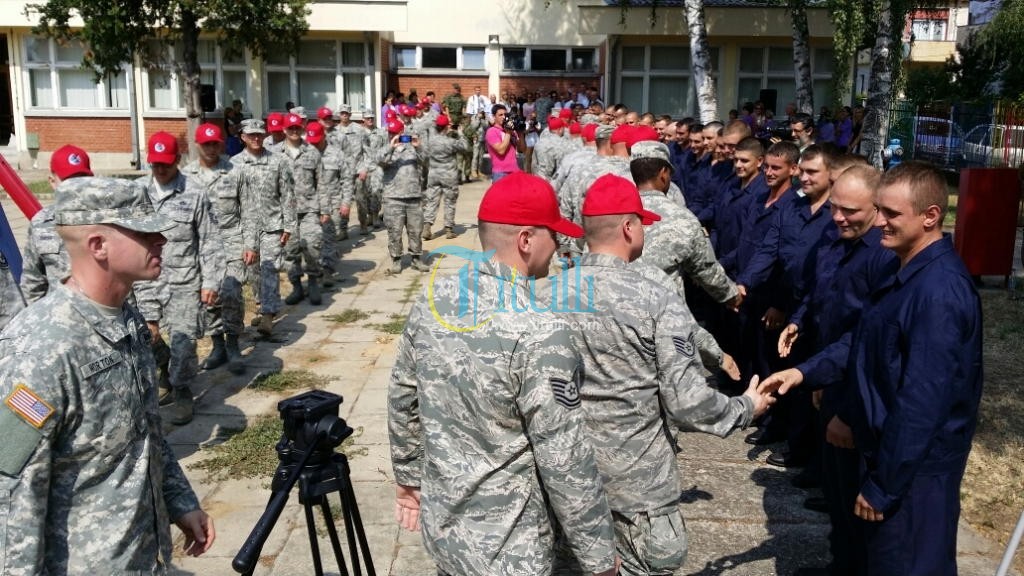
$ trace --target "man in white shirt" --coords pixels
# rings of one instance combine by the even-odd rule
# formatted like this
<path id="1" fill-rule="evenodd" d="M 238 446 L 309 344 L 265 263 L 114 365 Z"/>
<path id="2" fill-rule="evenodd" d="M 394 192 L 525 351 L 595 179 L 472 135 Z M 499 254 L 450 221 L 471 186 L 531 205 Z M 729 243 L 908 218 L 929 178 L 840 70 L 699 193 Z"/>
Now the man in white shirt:
<path id="1" fill-rule="evenodd" d="M 492 103 L 487 96 L 483 95 L 479 86 L 477 86 L 474 91 L 474 95 L 469 98 L 467 103 L 466 112 L 469 116 L 474 116 L 481 111 L 485 112 L 490 119 Z"/>

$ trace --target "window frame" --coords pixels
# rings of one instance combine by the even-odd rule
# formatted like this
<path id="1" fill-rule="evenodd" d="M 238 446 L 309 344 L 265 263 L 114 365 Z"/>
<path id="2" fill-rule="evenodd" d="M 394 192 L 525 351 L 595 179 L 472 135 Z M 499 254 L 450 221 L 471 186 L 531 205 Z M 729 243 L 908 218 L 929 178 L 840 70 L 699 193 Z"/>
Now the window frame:
<path id="1" fill-rule="evenodd" d="M 501 46 L 500 59 L 500 72 L 504 75 L 543 75 L 581 77 L 594 76 L 598 75 L 600 66 L 598 50 L 597 46 L 551 46 L 539 45 L 533 46 L 515 45 Z M 564 70 L 535 70 L 532 64 L 533 50 L 554 51 L 564 51 Z M 573 68 L 573 51 L 592 50 L 593 68 L 589 69 L 578 70 Z M 505 67 L 505 50 L 524 50 L 524 65 L 522 69 L 511 69 Z"/>
<path id="2" fill-rule="evenodd" d="M 652 68 L 652 48 L 677 48 L 689 53 L 689 44 L 631 44 L 618 46 L 617 55 L 619 66 L 615 87 L 616 100 L 623 100 L 622 79 L 641 79 L 641 98 L 644 104 L 644 111 L 648 111 L 656 115 L 665 114 L 682 117 L 687 114 L 694 115 L 698 104 L 695 84 L 692 79 L 692 56 L 685 70 L 675 69 Z M 664 78 L 685 79 L 687 83 L 687 98 L 686 109 L 679 111 L 664 111 L 651 109 L 651 78 L 657 79 Z M 720 93 L 720 73 L 724 50 L 718 46 L 709 46 L 712 60 L 712 77 L 716 85 L 716 91 Z M 643 49 L 641 68 L 626 69 L 622 66 L 623 52 L 627 49 Z"/>
<path id="3" fill-rule="evenodd" d="M 486 75 L 489 70 L 487 59 L 487 45 L 467 44 L 463 45 L 453 44 L 421 44 L 397 43 L 391 46 L 392 72 L 411 74 L 421 73 L 426 74 L 455 74 Z M 423 62 L 423 49 L 456 49 L 456 60 L 454 68 L 442 67 L 424 67 Z M 467 68 L 465 64 L 464 51 L 467 49 L 483 51 L 484 59 L 482 68 Z M 400 49 L 415 49 L 414 66 L 398 66 L 397 53 Z"/>
<path id="4" fill-rule="evenodd" d="M 28 34 L 21 37 L 20 46 L 22 53 L 20 58 L 26 116 L 51 115 L 79 115 L 85 112 L 92 116 L 127 116 L 130 112 L 131 103 L 126 99 L 124 107 L 111 106 L 111 90 L 117 89 L 110 80 L 109 74 L 94 83 L 95 99 L 96 104 L 92 106 L 66 106 L 62 104 L 61 79 L 61 71 L 85 72 L 92 74 L 92 69 L 83 67 L 81 61 L 74 62 L 57 59 L 57 44 L 55 39 L 42 36 Z M 50 101 L 48 106 L 33 105 L 34 100 L 32 74 L 44 70 L 49 81 Z M 28 61 L 29 43 L 34 41 L 45 43 L 45 59 L 40 61 Z M 125 90 L 132 79 L 132 68 L 130 64 L 125 64 L 121 71 L 125 76 Z"/>
<path id="5" fill-rule="evenodd" d="M 331 108 L 336 108 L 338 104 L 345 103 L 352 106 L 355 115 L 361 107 L 350 102 L 344 102 L 346 85 L 344 75 L 361 74 L 363 79 L 363 91 L 365 100 L 362 107 L 373 107 L 375 100 L 373 96 L 373 62 L 374 56 L 372 44 L 366 41 L 351 39 L 333 39 L 307 38 L 302 41 L 332 41 L 335 46 L 335 63 L 334 67 L 324 66 L 298 65 L 294 55 L 288 57 L 288 64 L 271 64 L 264 62 L 262 74 L 263 89 L 262 94 L 264 111 L 285 111 L 278 107 L 274 107 L 274 103 L 270 101 L 270 95 L 268 75 L 272 73 L 280 73 L 287 72 L 289 76 L 289 100 L 303 106 L 298 93 L 298 74 L 302 72 L 324 73 L 329 72 L 334 74 L 335 92 L 338 102 Z M 344 45 L 346 44 L 363 44 L 363 65 L 344 65 Z M 316 112 L 307 109 L 307 115 Z"/>
<path id="6" fill-rule="evenodd" d="M 740 46 L 738 50 L 751 49 L 757 49 L 761 51 L 761 72 L 741 71 L 737 65 L 736 87 L 737 98 L 736 109 L 740 108 L 744 103 L 743 97 L 740 93 L 739 86 L 742 80 L 760 79 L 759 90 L 767 89 L 769 81 L 776 80 L 790 80 L 795 84 L 794 70 L 791 66 L 787 71 L 769 69 L 770 53 L 771 49 L 788 49 L 792 52 L 792 45 L 772 45 L 768 46 Z M 812 86 L 819 81 L 830 81 L 834 74 L 833 70 L 825 71 L 819 71 L 818 60 L 819 51 L 834 51 L 829 46 L 809 46 L 811 63 L 811 78 Z M 781 98 L 777 103 L 777 108 L 784 108 L 785 104 Z M 778 117 L 785 109 L 773 111 Z M 819 100 L 816 94 L 815 101 Z"/>
<path id="7" fill-rule="evenodd" d="M 202 83 L 202 75 L 213 72 L 214 78 L 215 109 L 222 109 L 229 105 L 225 97 L 224 72 L 238 72 L 247 73 L 251 69 L 252 59 L 249 50 L 244 50 L 241 63 L 224 62 L 226 49 L 212 38 L 200 38 L 200 42 L 213 42 L 214 52 L 214 61 L 200 62 L 201 74 L 200 79 Z M 167 70 L 169 85 L 175 88 L 171 93 L 171 107 L 155 107 L 151 97 L 151 83 L 154 79 L 148 69 L 142 68 L 143 113 L 145 116 L 158 117 L 163 116 L 178 117 L 185 112 L 183 76 L 176 65 Z M 175 61 L 176 51 L 181 48 L 177 45 L 163 45 L 164 57 L 169 57 L 171 62 Z M 247 79 L 243 103 L 246 108 L 251 108 L 251 88 Z"/>

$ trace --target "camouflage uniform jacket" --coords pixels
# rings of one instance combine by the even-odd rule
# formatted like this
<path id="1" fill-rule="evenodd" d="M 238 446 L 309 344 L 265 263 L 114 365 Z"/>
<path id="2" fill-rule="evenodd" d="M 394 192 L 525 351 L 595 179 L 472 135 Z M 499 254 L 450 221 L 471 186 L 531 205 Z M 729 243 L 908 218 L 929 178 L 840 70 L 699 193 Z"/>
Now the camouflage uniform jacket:
<path id="1" fill-rule="evenodd" d="M 470 150 L 469 143 L 465 137 L 457 132 L 450 132 L 446 135 L 437 133 L 426 146 L 426 156 L 429 163 L 428 186 L 437 183 L 451 187 L 456 187 L 459 183 L 457 167 L 457 158 L 459 154 L 465 154 Z"/>
<path id="2" fill-rule="evenodd" d="M 683 277 L 687 277 L 702 287 L 716 302 L 725 302 L 737 295 L 737 288 L 716 258 L 711 244 L 702 227 L 694 214 L 671 200 L 658 190 L 645 190 L 640 193 L 644 208 L 660 215 L 662 219 L 645 229 L 644 251 L 640 261 L 665 271 L 673 280 L 683 296 Z"/>
<path id="3" fill-rule="evenodd" d="M 408 131 L 414 134 L 418 137 L 420 144 L 425 150 L 430 141 L 437 133 L 435 126 L 435 122 L 429 116 L 425 115 L 411 121 Z"/>
<path id="4" fill-rule="evenodd" d="M 463 114 L 467 103 L 464 97 L 461 94 L 453 93 L 444 97 L 442 101 L 443 108 L 447 110 L 450 120 L 457 123 L 462 121 Z"/>
<path id="5" fill-rule="evenodd" d="M 0 331 L 25 307 L 25 302 L 22 293 L 11 269 L 9 263 L 3 253 L 0 253 Z"/>
<path id="6" fill-rule="evenodd" d="M 492 261 L 483 261 L 470 287 L 479 318 L 486 319 L 475 330 L 443 325 L 437 318 L 463 326 L 477 321 L 459 318 L 466 289 L 456 275 L 436 280 L 412 309 L 399 345 L 389 391 L 389 427 L 394 474 L 398 484 L 421 487 L 421 520 L 425 547 L 442 571 L 463 576 L 523 575 L 544 576 L 551 574 L 554 542 L 548 507 L 554 514 L 583 569 L 593 572 L 612 568 L 614 548 L 610 513 L 590 445 L 583 438 L 582 412 L 576 387 L 581 375 L 578 355 L 572 347 L 568 330 L 556 316 L 529 311 L 527 280 L 521 276 L 513 281 L 513 269 Z"/>
<path id="7" fill-rule="evenodd" d="M 666 431 L 677 427 L 726 437 L 735 427 L 747 427 L 753 415 L 753 403 L 745 396 L 730 398 L 707 386 L 695 342 L 696 322 L 681 297 L 663 284 L 647 280 L 623 260 L 611 255 L 584 253 L 577 269 L 563 273 L 569 288 L 566 302 L 582 302 L 582 310 L 568 313 L 568 318 L 588 329 L 574 331 L 574 346 L 582 355 L 584 380 L 580 393 L 588 436 L 594 448 L 611 509 L 626 514 L 651 511 L 677 504 L 681 487 L 672 438 Z"/>
<path id="8" fill-rule="evenodd" d="M 342 169 L 342 178 L 353 179 L 363 164 L 365 155 L 367 131 L 364 127 L 351 121 L 346 127 L 338 123 L 333 132 L 333 144 L 340 148 L 343 162 Z"/>
<path id="9" fill-rule="evenodd" d="M 0 521 L 6 534 L 6 548 L 0 548 L 0 572 L 7 576 L 50 574 L 163 574 L 171 560 L 170 523 L 200 505 L 162 434 L 158 408 L 155 365 L 150 349 L 150 333 L 136 310 L 124 303 L 117 318 L 104 315 L 88 298 L 60 284 L 43 299 L 26 309 L 0 335 L 0 395 L 10 403 L 0 406 L 0 432 L 6 443 L 0 462 Z"/>
<path id="10" fill-rule="evenodd" d="M 545 128 L 534 147 L 533 158 L 533 173 L 549 181 L 553 180 L 561 159 L 569 150 L 567 142 L 557 135 Z"/>
<path id="11" fill-rule="evenodd" d="M 350 206 L 354 196 L 354 187 L 346 187 L 342 185 L 341 178 L 342 167 L 344 162 L 340 148 L 329 142 L 321 154 L 321 160 L 319 164 L 317 177 L 318 185 L 325 195 L 330 211 L 324 213 L 329 215 L 343 205 Z"/>
<path id="12" fill-rule="evenodd" d="M 578 150 L 573 151 L 563 157 L 551 182 L 556 191 L 560 191 L 566 180 L 574 170 L 587 163 L 593 161 L 596 154 L 596 147 L 585 147 Z"/>
<path id="13" fill-rule="evenodd" d="M 581 209 L 587 189 L 599 178 L 606 174 L 614 174 L 632 181 L 628 159 L 620 157 L 596 155 L 592 161 L 584 164 L 567 178 L 558 194 L 562 214 L 567 218 L 578 224 L 582 223 Z M 583 248 L 583 240 L 559 236 L 560 252 L 582 253 Z"/>
<path id="14" fill-rule="evenodd" d="M 409 143 L 400 143 L 393 147 L 389 143 L 382 149 L 378 151 L 378 164 L 383 168 L 383 199 L 413 199 L 422 197 L 421 179 L 421 168 L 424 158 L 422 147 L 418 148 Z"/>
<path id="15" fill-rule="evenodd" d="M 331 208 L 327 191 L 318 186 L 318 176 L 321 154 L 315 147 L 303 142 L 296 150 L 287 145 L 282 155 L 290 168 L 293 180 L 293 195 L 295 202 L 296 215 L 309 213 L 320 214 L 331 214 Z"/>
<path id="16" fill-rule="evenodd" d="M 63 241 L 56 231 L 53 208 L 49 205 L 36 213 L 30 223 L 27 240 L 23 249 L 23 267 L 20 285 L 25 298 L 31 303 L 45 296 L 49 289 L 59 283 L 69 275 L 69 261 Z"/>
<path id="17" fill-rule="evenodd" d="M 242 220 L 253 218 L 257 213 L 258 208 L 254 206 L 243 206 L 243 201 L 252 199 L 242 193 L 240 171 L 223 155 L 217 165 L 209 169 L 202 166 L 197 159 L 180 170 L 188 180 L 188 186 L 198 186 L 205 190 L 214 210 L 224 246 L 225 258 L 240 259 L 245 250 L 258 251 L 258 239 L 254 234 L 256 225 Z"/>
<path id="18" fill-rule="evenodd" d="M 252 235 L 258 237 L 260 232 L 295 232 L 297 220 L 293 195 L 293 182 L 291 172 L 286 161 L 281 154 L 275 154 L 264 150 L 259 156 L 255 156 L 246 149 L 231 158 L 231 162 L 240 170 L 243 194 L 249 195 L 250 199 L 245 201 L 245 205 L 254 206 L 258 210 L 257 218 L 249 220 L 258 227 Z"/>
<path id="19" fill-rule="evenodd" d="M 162 270 L 158 281 L 172 284 L 200 284 L 202 289 L 218 291 L 226 272 L 226 260 L 224 254 L 224 247 L 215 213 L 205 188 L 197 185 L 189 186 L 187 176 L 179 171 L 171 192 L 167 193 L 156 183 L 152 176 L 143 177 L 139 182 L 144 186 L 155 211 L 174 221 L 176 226 L 162 234 L 168 239 L 162 250 Z M 148 283 L 140 283 L 140 287 Z"/>
<path id="20" fill-rule="evenodd" d="M 264 139 L 263 144 L 263 148 L 268 151 L 272 153 L 280 153 L 283 148 L 285 140 L 275 141 L 272 135 L 267 135 Z"/>
<path id="21" fill-rule="evenodd" d="M 376 159 L 382 150 L 389 145 L 389 139 L 387 133 L 379 128 L 375 127 L 371 130 L 367 130 L 367 136 L 365 142 L 365 151 L 363 161 L 359 167 L 360 171 L 364 170 L 368 173 L 377 170 L 381 169 Z"/>

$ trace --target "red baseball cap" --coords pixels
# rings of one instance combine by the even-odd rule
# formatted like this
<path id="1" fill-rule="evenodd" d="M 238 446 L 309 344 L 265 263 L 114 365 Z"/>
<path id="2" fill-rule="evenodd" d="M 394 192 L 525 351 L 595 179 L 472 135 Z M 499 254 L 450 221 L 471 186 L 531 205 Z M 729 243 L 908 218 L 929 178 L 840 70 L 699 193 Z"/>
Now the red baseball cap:
<path id="1" fill-rule="evenodd" d="M 313 122 L 306 127 L 305 138 L 307 142 L 312 145 L 318 144 L 323 141 L 325 134 L 323 125 L 317 122 Z"/>
<path id="2" fill-rule="evenodd" d="M 561 234 L 575 238 L 583 237 L 583 231 L 581 227 L 564 218 L 560 212 L 554 189 L 545 179 L 525 172 L 515 172 L 502 178 L 488 189 L 481 201 L 478 213 L 478 220 L 492 223 L 532 226 L 542 226 Z"/>
<path id="3" fill-rule="evenodd" d="M 626 140 L 627 145 L 631 147 L 638 142 L 645 141 L 657 141 L 659 138 L 656 130 L 652 127 L 644 125 L 632 126 L 632 129 L 627 133 Z"/>
<path id="4" fill-rule="evenodd" d="M 158 163 L 163 164 L 176 164 L 178 157 L 178 144 L 176 138 L 163 130 L 152 135 L 148 142 L 148 147 L 147 162 L 150 164 Z"/>
<path id="5" fill-rule="evenodd" d="M 570 134 L 581 134 L 581 127 L 579 123 L 577 122 L 572 122 L 569 126 Z"/>
<path id="6" fill-rule="evenodd" d="M 395 120 L 393 119 L 397 118 L 397 114 L 394 109 L 387 109 L 385 115 L 385 119 L 388 121 Z"/>
<path id="7" fill-rule="evenodd" d="M 635 214 L 640 217 L 643 225 L 649 225 L 662 219 L 659 215 L 644 209 L 638 190 L 634 183 L 627 179 L 613 174 L 606 174 L 595 181 L 587 190 L 581 212 L 583 216 L 594 216 L 628 214 Z"/>
<path id="8" fill-rule="evenodd" d="M 573 115 L 571 108 L 562 108 L 559 113 L 559 118 L 563 119 L 563 120 L 571 118 Z"/>
<path id="9" fill-rule="evenodd" d="M 215 124 L 209 123 L 205 123 L 197 127 L 195 134 L 195 140 L 197 144 L 203 144 L 211 142 L 224 142 L 221 128 Z"/>
<path id="10" fill-rule="evenodd" d="M 447 126 L 451 123 L 447 115 L 441 114 L 443 115 L 439 115 L 435 122 L 437 127 L 442 128 Z"/>
<path id="11" fill-rule="evenodd" d="M 305 123 L 302 117 L 296 114 L 289 113 L 289 114 L 285 116 L 283 124 L 285 129 L 298 126 L 299 127 L 304 127 Z"/>
<path id="12" fill-rule="evenodd" d="M 589 142 L 594 142 L 596 139 L 596 131 L 599 125 L 600 124 L 595 123 L 591 123 L 582 127 L 581 134 L 584 139 Z"/>
<path id="13" fill-rule="evenodd" d="M 284 118 L 283 114 L 277 112 L 273 112 L 267 115 L 267 133 L 283 132 L 284 128 Z"/>
<path id="14" fill-rule="evenodd" d="M 52 153 L 50 163 L 50 170 L 58 179 L 63 180 L 77 176 L 93 176 L 91 169 L 89 156 L 84 150 L 76 146 L 70 145 L 66 145 L 59 148 Z"/>
<path id="15" fill-rule="evenodd" d="M 387 129 L 390 134 L 399 134 L 403 132 L 405 127 L 403 123 L 396 119 L 387 123 Z"/>
<path id="16" fill-rule="evenodd" d="M 622 143 L 628 143 L 630 140 L 630 134 L 633 128 L 633 126 L 626 124 L 622 124 L 615 128 L 612 133 L 610 140 L 611 144 Z"/>
<path id="17" fill-rule="evenodd" d="M 322 120 L 323 119 L 333 118 L 333 112 L 329 107 L 323 106 L 318 109 L 317 113 L 317 117 Z"/>
<path id="18" fill-rule="evenodd" d="M 559 117 L 552 116 L 548 120 L 548 126 L 550 130 L 555 130 L 563 128 L 565 124 Z"/>

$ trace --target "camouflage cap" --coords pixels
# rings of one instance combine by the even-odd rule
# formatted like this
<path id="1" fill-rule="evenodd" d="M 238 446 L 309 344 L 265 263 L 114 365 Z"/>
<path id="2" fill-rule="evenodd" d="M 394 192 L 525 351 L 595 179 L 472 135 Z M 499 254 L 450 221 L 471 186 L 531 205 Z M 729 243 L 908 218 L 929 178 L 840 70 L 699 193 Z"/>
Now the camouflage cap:
<path id="1" fill-rule="evenodd" d="M 174 227 L 174 222 L 155 212 L 143 186 L 135 182 L 117 178 L 93 177 L 79 177 L 62 182 L 55 191 L 55 221 L 57 225 L 68 226 L 103 224 L 115 225 L 134 231 L 151 233 L 164 232 Z"/>
<path id="2" fill-rule="evenodd" d="M 243 134 L 261 134 L 266 133 L 265 123 L 261 120 L 253 118 L 251 119 L 246 119 L 241 122 L 242 130 L 241 130 Z"/>
<path id="3" fill-rule="evenodd" d="M 656 141 L 644 140 L 635 143 L 630 149 L 630 159 L 633 160 L 644 158 L 654 158 L 662 160 L 671 164 L 669 149 L 664 143 Z"/>
<path id="4" fill-rule="evenodd" d="M 374 110 L 370 108 L 365 108 L 367 109 L 364 109 L 362 114 L 363 118 L 375 118 L 376 116 L 375 112 Z"/>
<path id="5" fill-rule="evenodd" d="M 338 114 L 344 113 L 348 113 L 351 114 L 351 106 L 348 104 L 339 104 L 337 111 Z"/>
<path id="6" fill-rule="evenodd" d="M 595 130 L 595 140 L 609 140 L 616 126 L 611 124 L 602 124 Z"/>

